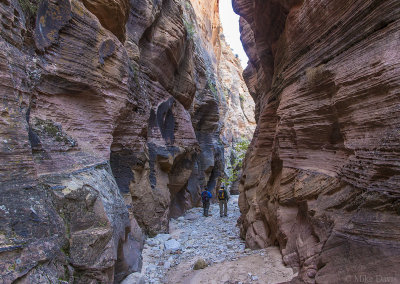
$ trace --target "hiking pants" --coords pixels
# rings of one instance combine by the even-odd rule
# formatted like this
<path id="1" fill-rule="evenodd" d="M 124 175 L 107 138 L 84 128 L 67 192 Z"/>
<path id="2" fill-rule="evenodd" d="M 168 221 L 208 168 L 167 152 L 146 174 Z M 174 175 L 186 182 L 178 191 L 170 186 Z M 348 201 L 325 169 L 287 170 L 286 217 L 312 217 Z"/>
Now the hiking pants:
<path id="1" fill-rule="evenodd" d="M 220 213 L 220 217 L 224 216 L 222 215 L 227 216 L 227 200 L 219 200 Z"/>
<path id="2" fill-rule="evenodd" d="M 204 202 L 203 205 L 204 213 L 203 211 L 203 216 L 206 216 L 207 218 L 210 205 L 210 202 Z"/>

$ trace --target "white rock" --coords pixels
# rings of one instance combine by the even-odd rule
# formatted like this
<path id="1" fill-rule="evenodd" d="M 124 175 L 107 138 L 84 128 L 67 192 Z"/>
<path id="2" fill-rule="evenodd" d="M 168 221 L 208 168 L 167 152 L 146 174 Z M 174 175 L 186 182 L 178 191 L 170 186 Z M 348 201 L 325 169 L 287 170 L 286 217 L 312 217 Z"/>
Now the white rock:
<path id="1" fill-rule="evenodd" d="M 171 239 L 171 235 L 169 234 L 158 234 L 156 237 L 157 239 L 163 242 L 167 241 L 167 240 Z"/>
<path id="2" fill-rule="evenodd" d="M 164 243 L 165 251 L 167 252 L 171 252 L 173 253 L 181 249 L 181 244 L 177 241 L 174 239 L 170 239 Z"/>
<path id="3" fill-rule="evenodd" d="M 171 267 L 171 263 L 168 261 L 165 262 L 163 267 L 165 268 L 163 269 L 169 269 Z"/>
<path id="4" fill-rule="evenodd" d="M 148 238 L 146 241 L 146 242 L 148 245 L 153 247 L 154 246 L 158 245 L 159 243 L 160 242 L 156 239 L 152 238 Z"/>
<path id="5" fill-rule="evenodd" d="M 254 275 L 252 276 L 251 277 L 252 282 L 253 281 L 257 281 L 259 279 L 258 276 Z"/>
<path id="6" fill-rule="evenodd" d="M 153 264 L 149 264 L 146 269 L 146 271 L 155 271 L 157 268 L 157 266 Z"/>
<path id="7" fill-rule="evenodd" d="M 181 222 L 185 220 L 186 219 L 182 216 L 178 218 L 177 217 L 177 221 Z"/>

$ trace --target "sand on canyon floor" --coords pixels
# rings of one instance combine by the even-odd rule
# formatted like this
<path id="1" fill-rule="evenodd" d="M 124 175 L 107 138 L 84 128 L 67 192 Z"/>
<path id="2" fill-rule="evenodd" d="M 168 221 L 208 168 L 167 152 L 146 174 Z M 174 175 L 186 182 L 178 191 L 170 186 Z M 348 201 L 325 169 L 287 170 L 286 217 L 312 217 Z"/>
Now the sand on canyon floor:
<path id="1" fill-rule="evenodd" d="M 275 247 L 271 247 L 259 252 L 256 254 L 241 257 L 235 261 L 228 261 L 212 265 L 203 269 L 195 271 L 192 270 L 190 265 L 181 264 L 169 271 L 167 279 L 168 283 L 198 284 L 207 283 L 211 284 L 230 283 L 244 283 L 271 284 L 284 282 L 290 280 L 294 277 L 292 269 L 286 267 L 282 264 L 281 255 L 279 249 Z"/>

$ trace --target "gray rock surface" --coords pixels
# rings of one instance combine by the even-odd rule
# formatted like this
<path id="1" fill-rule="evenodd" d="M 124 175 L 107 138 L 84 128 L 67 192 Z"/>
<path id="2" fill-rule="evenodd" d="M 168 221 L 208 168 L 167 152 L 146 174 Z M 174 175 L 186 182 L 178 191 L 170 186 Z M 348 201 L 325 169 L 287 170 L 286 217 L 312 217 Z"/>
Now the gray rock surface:
<path id="1" fill-rule="evenodd" d="M 166 241 L 164 244 L 164 248 L 166 252 L 173 253 L 177 252 L 181 248 L 181 244 L 177 241 L 174 239 L 173 239 Z"/>

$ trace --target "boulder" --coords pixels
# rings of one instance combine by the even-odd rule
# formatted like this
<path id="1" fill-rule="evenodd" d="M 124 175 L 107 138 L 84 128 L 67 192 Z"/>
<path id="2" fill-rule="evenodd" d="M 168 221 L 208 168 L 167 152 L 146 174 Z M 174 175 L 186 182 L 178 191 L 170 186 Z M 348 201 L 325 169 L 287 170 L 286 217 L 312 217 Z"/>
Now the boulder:
<path id="1" fill-rule="evenodd" d="M 175 253 L 179 250 L 181 249 L 181 244 L 177 241 L 174 239 L 170 239 L 164 243 L 164 250 L 168 253 Z"/>

